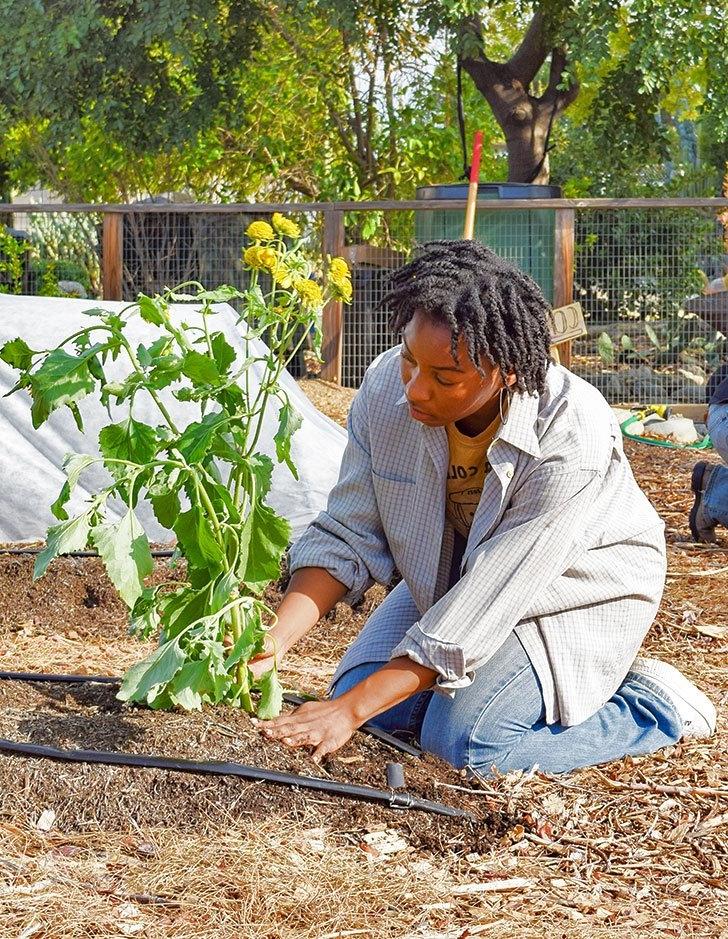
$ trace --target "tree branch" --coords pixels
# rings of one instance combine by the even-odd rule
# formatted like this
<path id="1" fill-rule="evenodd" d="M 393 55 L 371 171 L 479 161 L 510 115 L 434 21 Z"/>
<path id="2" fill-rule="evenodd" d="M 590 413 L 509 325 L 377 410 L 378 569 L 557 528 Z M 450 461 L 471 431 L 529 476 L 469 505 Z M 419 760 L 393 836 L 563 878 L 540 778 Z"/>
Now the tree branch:
<path id="1" fill-rule="evenodd" d="M 557 88 L 562 80 L 562 75 L 567 65 L 567 50 L 561 46 L 552 50 L 548 85 L 544 93 L 539 101 L 555 108 L 559 113 L 575 100 L 579 92 L 579 84 L 573 77 L 567 90 Z"/>
<path id="2" fill-rule="evenodd" d="M 545 16 L 539 11 L 534 14 L 521 43 L 507 64 L 514 77 L 520 81 L 526 91 L 547 58 L 549 51 L 545 34 Z"/>

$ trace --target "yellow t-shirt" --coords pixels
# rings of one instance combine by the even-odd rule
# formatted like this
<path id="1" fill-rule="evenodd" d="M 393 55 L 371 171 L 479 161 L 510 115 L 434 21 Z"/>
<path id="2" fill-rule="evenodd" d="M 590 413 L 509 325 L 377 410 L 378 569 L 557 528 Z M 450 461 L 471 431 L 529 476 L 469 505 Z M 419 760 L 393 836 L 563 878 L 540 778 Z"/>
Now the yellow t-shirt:
<path id="1" fill-rule="evenodd" d="M 501 420 L 499 415 L 485 430 L 475 437 L 470 437 L 464 434 L 453 424 L 446 426 L 449 448 L 449 461 L 447 481 L 446 508 L 446 516 L 457 532 L 467 538 L 482 492 L 486 472 L 489 468 L 486 453 L 500 426 Z"/>

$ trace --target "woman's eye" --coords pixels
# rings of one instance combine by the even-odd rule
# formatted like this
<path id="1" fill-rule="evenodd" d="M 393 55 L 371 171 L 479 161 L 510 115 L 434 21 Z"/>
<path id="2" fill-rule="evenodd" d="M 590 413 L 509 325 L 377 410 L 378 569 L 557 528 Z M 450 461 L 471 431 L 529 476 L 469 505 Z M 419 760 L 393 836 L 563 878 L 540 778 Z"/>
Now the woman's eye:
<path id="1" fill-rule="evenodd" d="M 436 382 L 442 386 L 448 387 L 452 387 L 452 386 L 457 383 L 445 381 L 441 378 L 438 376 L 436 376 Z"/>

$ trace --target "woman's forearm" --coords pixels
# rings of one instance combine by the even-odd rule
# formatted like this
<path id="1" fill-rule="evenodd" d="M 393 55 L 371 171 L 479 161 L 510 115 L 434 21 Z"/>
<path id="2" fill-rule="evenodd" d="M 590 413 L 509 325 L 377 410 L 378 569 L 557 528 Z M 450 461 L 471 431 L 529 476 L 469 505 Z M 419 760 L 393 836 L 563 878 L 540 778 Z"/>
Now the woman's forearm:
<path id="1" fill-rule="evenodd" d="M 335 701 L 348 708 L 358 726 L 416 693 L 432 688 L 437 676 L 437 671 L 418 664 L 405 656 L 394 659 L 356 685 Z"/>
<path id="2" fill-rule="evenodd" d="M 293 574 L 283 599 L 277 611 L 278 621 L 269 634 L 273 638 L 279 655 L 283 655 L 301 638 L 346 595 L 349 589 L 323 568 L 308 567 L 300 569 Z"/>

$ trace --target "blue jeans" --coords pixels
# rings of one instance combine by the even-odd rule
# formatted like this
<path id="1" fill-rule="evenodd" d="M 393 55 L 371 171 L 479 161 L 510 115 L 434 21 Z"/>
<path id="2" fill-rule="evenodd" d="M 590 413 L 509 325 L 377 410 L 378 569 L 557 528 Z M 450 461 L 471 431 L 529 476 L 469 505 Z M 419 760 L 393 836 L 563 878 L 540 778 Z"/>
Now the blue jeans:
<path id="1" fill-rule="evenodd" d="M 592 716 L 579 725 L 565 727 L 559 724 L 545 724 L 543 695 L 539 681 L 519 638 L 513 632 L 490 661 L 476 671 L 472 685 L 456 691 L 454 698 L 430 691 L 419 693 L 374 718 L 372 722 L 387 732 L 416 739 L 424 749 L 458 768 L 467 767 L 484 777 L 494 768 L 501 772 L 529 769 L 537 763 L 542 771 L 557 773 L 606 762 L 626 756 L 648 753 L 678 741 L 682 734 L 682 723 L 673 705 L 655 683 L 630 671 L 615 695 Z M 337 698 L 386 663 L 372 662 L 358 665 L 341 675 L 332 688 L 329 696 Z"/>
<path id="2" fill-rule="evenodd" d="M 728 527 L 728 467 L 718 466 L 712 472 L 709 483 L 703 498 L 703 505 L 708 515 L 716 522 Z M 728 404 L 710 405 L 708 412 L 707 426 L 713 445 L 724 461 L 728 463 Z"/>

